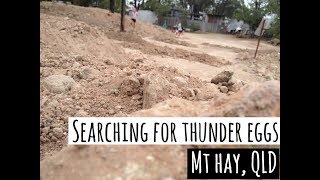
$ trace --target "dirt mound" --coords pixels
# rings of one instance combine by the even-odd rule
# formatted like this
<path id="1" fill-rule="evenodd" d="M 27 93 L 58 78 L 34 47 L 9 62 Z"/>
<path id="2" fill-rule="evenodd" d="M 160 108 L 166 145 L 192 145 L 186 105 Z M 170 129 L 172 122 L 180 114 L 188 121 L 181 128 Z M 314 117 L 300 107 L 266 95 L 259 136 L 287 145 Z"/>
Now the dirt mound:
<path id="1" fill-rule="evenodd" d="M 144 53 L 153 55 L 170 56 L 175 58 L 179 58 L 186 59 L 191 61 L 195 61 L 199 62 L 213 66 L 220 67 L 224 65 L 230 65 L 231 63 L 230 61 L 212 56 L 202 53 L 196 53 L 192 52 L 182 49 L 177 48 L 175 49 L 170 48 L 166 46 L 162 47 L 163 46 L 157 46 L 147 42 L 143 42 L 143 44 L 137 43 L 130 43 L 124 42 L 126 43 L 122 43 L 122 46 L 126 48 L 134 49 L 142 51 Z"/>
<path id="2" fill-rule="evenodd" d="M 79 21 L 81 21 L 87 24 L 92 26 L 96 26 L 101 32 L 117 31 L 117 33 L 120 29 L 120 13 L 112 13 L 108 10 L 98 8 L 88 7 L 83 7 L 71 5 L 67 5 L 59 3 L 45 2 L 40 2 L 40 12 L 43 14 L 65 17 Z M 137 20 L 135 30 L 139 35 L 144 36 L 150 36 L 156 34 L 171 35 L 171 32 L 160 27 L 138 21 Z M 129 16 L 125 16 L 125 29 L 132 31 L 130 24 L 131 20 Z"/>
<path id="3" fill-rule="evenodd" d="M 40 138 L 41 142 L 40 149 L 41 159 L 52 155 L 66 145 L 67 129 L 67 118 L 74 116 L 125 116 L 131 113 L 142 109 L 143 105 L 143 82 L 144 78 L 142 76 L 153 70 L 158 74 L 161 74 L 168 79 L 170 83 L 174 83 L 174 77 L 180 77 L 185 78 L 175 69 L 163 67 L 149 67 L 143 65 L 143 57 L 126 56 L 125 52 L 119 45 L 108 38 L 117 38 L 134 42 L 140 41 L 143 42 L 139 36 L 133 36 L 128 33 L 110 32 L 109 35 L 102 31 L 97 27 L 68 17 L 57 16 L 41 13 L 40 24 L 40 55 L 41 59 L 40 63 L 41 95 L 41 107 L 40 119 L 41 133 Z M 61 94 L 54 93 L 49 90 L 44 83 L 44 79 L 57 74 L 72 78 L 75 82 L 75 86 Z M 201 80 L 194 78 L 187 78 L 185 88 L 189 87 L 198 88 L 201 84 Z M 174 94 L 165 98 L 179 97 L 183 97 L 183 90 L 172 93 Z"/>
<path id="4" fill-rule="evenodd" d="M 254 53 L 243 52 L 239 54 L 239 58 L 238 59 L 245 63 L 250 68 L 246 71 L 261 77 L 262 77 L 266 80 L 280 80 L 280 55 L 279 51 L 271 50 L 267 52 L 264 52 L 258 51 L 256 58 L 252 58 L 254 57 Z"/>
<path id="5" fill-rule="evenodd" d="M 195 96 L 194 89 L 198 89 L 205 85 L 201 80 L 197 78 L 189 77 L 182 75 L 176 69 L 172 69 L 164 67 L 150 72 L 144 76 L 143 85 L 143 108 L 146 109 L 150 108 L 154 105 L 165 100 L 176 97 L 192 100 L 195 100 Z"/>
<path id="6" fill-rule="evenodd" d="M 182 49 L 179 48 L 173 49 L 166 46 L 158 46 L 144 40 L 135 32 L 110 32 L 105 34 L 109 37 L 108 38 L 120 41 L 124 41 L 121 44 L 123 47 L 138 50 L 144 53 L 154 55 L 169 56 L 177 58 L 181 58 L 186 59 L 191 61 L 195 61 L 207 64 L 218 67 L 225 65 L 230 65 L 231 63 L 230 61 L 212 56 L 202 53 L 196 53 L 192 52 Z"/>
<path id="7" fill-rule="evenodd" d="M 197 47 L 196 45 L 188 43 L 188 42 L 177 40 L 175 36 L 173 35 L 171 36 L 155 36 L 154 38 L 155 40 L 165 42 L 171 44 L 175 44 L 184 46 L 189 47 Z"/>
<path id="8" fill-rule="evenodd" d="M 233 117 L 244 116 L 249 117 L 251 116 L 256 117 L 280 116 L 280 81 L 269 81 L 262 84 L 256 83 L 248 84 L 236 93 L 230 96 L 220 94 L 215 96 L 209 101 L 196 101 L 194 102 L 177 98 L 178 99 L 170 99 L 155 105 L 153 108 L 132 113 L 130 116 L 199 116 L 228 117 Z"/>

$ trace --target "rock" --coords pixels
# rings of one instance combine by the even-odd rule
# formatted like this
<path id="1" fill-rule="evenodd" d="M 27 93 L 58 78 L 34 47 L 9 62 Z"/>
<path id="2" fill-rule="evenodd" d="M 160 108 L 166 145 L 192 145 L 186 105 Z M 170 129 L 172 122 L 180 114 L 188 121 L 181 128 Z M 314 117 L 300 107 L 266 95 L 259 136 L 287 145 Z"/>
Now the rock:
<path id="1" fill-rule="evenodd" d="M 48 77 L 43 80 L 44 84 L 44 85 L 50 92 L 55 93 L 63 93 L 69 91 L 74 86 L 75 82 L 71 77 L 63 75 L 53 75 Z"/>
<path id="2" fill-rule="evenodd" d="M 221 82 L 221 84 L 219 85 L 223 86 L 227 86 L 228 84 L 228 82 Z"/>
<path id="3" fill-rule="evenodd" d="M 149 155 L 145 158 L 147 159 L 145 160 L 154 161 L 155 158 L 153 156 Z"/>
<path id="4" fill-rule="evenodd" d="M 244 83 L 242 81 L 238 80 L 233 80 L 231 83 L 229 80 L 229 85 L 227 86 L 230 92 L 231 91 L 236 92 L 240 90 L 240 88 L 244 86 Z"/>
<path id="5" fill-rule="evenodd" d="M 135 100 L 139 100 L 143 97 L 138 94 L 136 94 L 132 96 L 132 99 Z"/>
<path id="6" fill-rule="evenodd" d="M 144 80 L 146 76 L 147 75 L 144 74 L 140 75 L 137 79 L 139 80 L 140 84 L 144 84 Z"/>
<path id="7" fill-rule="evenodd" d="M 280 40 L 276 38 L 275 38 L 271 40 L 271 44 L 276 45 L 280 45 Z"/>
<path id="8" fill-rule="evenodd" d="M 50 132 L 49 134 L 48 134 L 49 139 L 50 138 L 54 135 Z"/>
<path id="9" fill-rule="evenodd" d="M 205 84 L 204 86 L 200 87 L 197 93 L 195 93 L 198 100 L 208 100 L 214 97 L 214 95 L 218 94 L 220 93 L 218 89 L 218 86 L 214 84 L 210 83 Z"/>
<path id="10" fill-rule="evenodd" d="M 48 134 L 50 129 L 50 127 L 45 127 L 44 129 L 43 127 L 41 131 L 45 134 Z"/>
<path id="11" fill-rule="evenodd" d="M 173 78 L 173 82 L 179 87 L 185 87 L 187 85 L 187 81 L 182 77 L 179 77 L 177 76 Z"/>
<path id="12" fill-rule="evenodd" d="M 152 107 L 153 105 L 170 98 L 169 96 L 172 85 L 171 84 L 163 75 L 159 74 L 159 72 L 155 71 L 151 71 L 146 77 L 144 80 L 143 89 L 143 109 L 147 109 Z"/>
<path id="13" fill-rule="evenodd" d="M 280 105 L 280 81 L 274 80 L 270 81 L 267 81 L 263 83 L 252 83 L 248 84 L 243 87 L 236 93 L 230 96 L 231 99 L 225 104 L 221 108 L 222 110 L 220 115 L 229 117 L 248 116 L 258 117 L 277 116 L 280 112 L 280 108 L 277 107 Z"/>
<path id="14" fill-rule="evenodd" d="M 170 177 L 166 177 L 161 180 L 176 180 L 174 178 Z"/>
<path id="15" fill-rule="evenodd" d="M 58 138 L 54 136 L 53 137 L 52 135 L 51 140 L 54 142 L 58 141 Z"/>
<path id="16" fill-rule="evenodd" d="M 195 95 L 195 94 L 193 90 L 194 89 L 186 88 L 188 89 L 183 89 L 182 93 L 182 97 L 189 98 L 190 97 L 194 97 Z"/>
<path id="17" fill-rule="evenodd" d="M 233 72 L 229 71 L 224 71 L 220 73 L 213 78 L 211 79 L 211 83 L 218 84 L 218 83 L 227 82 L 230 80 L 233 74 Z"/>
<path id="18" fill-rule="evenodd" d="M 47 141 L 45 137 L 41 136 L 40 135 L 40 140 L 43 144 L 44 143 Z"/>
<path id="19" fill-rule="evenodd" d="M 231 78 L 228 82 L 226 86 L 231 86 L 237 82 L 237 80 L 233 78 Z"/>
<path id="20" fill-rule="evenodd" d="M 78 117 L 83 117 L 88 116 L 88 113 L 87 112 L 83 110 L 78 110 L 80 111 L 76 111 L 78 112 L 74 115 Z"/>
<path id="21" fill-rule="evenodd" d="M 81 66 L 81 64 L 77 62 L 74 62 L 73 66 L 71 67 L 76 68 L 82 67 Z"/>
<path id="22" fill-rule="evenodd" d="M 140 83 L 138 79 L 132 76 L 128 76 L 124 78 L 120 86 L 120 90 L 121 94 L 122 94 L 130 96 L 134 95 L 139 93 L 140 85 Z"/>
<path id="23" fill-rule="evenodd" d="M 222 93 L 227 93 L 228 92 L 228 88 L 226 86 L 222 86 L 221 85 L 220 90 Z"/>
<path id="24" fill-rule="evenodd" d="M 100 74 L 100 71 L 95 69 L 92 69 L 87 67 L 83 67 L 81 71 L 79 73 L 79 77 L 82 79 L 86 79 L 93 78 Z"/>
<path id="25" fill-rule="evenodd" d="M 196 96 L 201 92 L 199 88 L 195 88 L 194 90 L 193 88 L 194 93 Z"/>
<path id="26" fill-rule="evenodd" d="M 56 138 L 61 138 L 63 136 L 63 132 L 62 128 L 55 127 L 54 129 L 53 127 L 53 131 L 51 132 L 53 132 L 53 136 L 58 137 Z"/>
<path id="27" fill-rule="evenodd" d="M 109 110 L 108 114 L 113 115 L 116 113 L 112 108 L 111 110 Z"/>

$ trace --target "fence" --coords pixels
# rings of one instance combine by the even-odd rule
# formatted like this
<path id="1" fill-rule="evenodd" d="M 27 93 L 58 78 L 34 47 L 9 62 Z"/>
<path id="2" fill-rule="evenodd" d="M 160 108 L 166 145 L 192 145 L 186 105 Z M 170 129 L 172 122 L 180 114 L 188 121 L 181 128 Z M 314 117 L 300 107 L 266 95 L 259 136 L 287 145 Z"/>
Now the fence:
<path id="1" fill-rule="evenodd" d="M 170 29 L 175 25 L 181 22 L 182 26 L 185 27 L 190 27 L 192 24 L 199 27 L 200 31 L 205 32 L 220 32 L 220 21 L 218 21 L 215 23 L 210 23 L 202 21 L 196 20 L 190 20 L 189 17 L 159 17 L 158 20 L 157 24 L 161 26 L 163 25 L 166 20 L 167 27 Z"/>

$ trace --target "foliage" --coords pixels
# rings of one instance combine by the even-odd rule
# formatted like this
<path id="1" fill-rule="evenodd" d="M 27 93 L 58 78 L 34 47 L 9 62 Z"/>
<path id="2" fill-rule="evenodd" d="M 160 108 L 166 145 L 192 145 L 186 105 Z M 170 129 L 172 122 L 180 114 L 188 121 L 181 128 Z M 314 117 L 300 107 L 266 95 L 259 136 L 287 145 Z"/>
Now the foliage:
<path id="1" fill-rule="evenodd" d="M 193 32 L 200 30 L 200 27 L 194 23 L 192 23 L 189 27 L 192 33 Z"/>
<path id="2" fill-rule="evenodd" d="M 261 2 L 264 2 L 265 1 L 251 0 L 248 7 L 244 4 L 242 4 L 242 7 L 238 9 L 237 10 L 234 14 L 233 18 L 240 20 L 242 20 L 249 24 L 249 25 L 252 29 L 256 29 L 259 25 L 262 19 L 265 15 L 266 13 L 265 4 Z"/>
<path id="3" fill-rule="evenodd" d="M 250 2 L 249 0 L 249 5 L 247 6 L 243 3 L 241 4 L 241 8 L 238 8 L 234 14 L 233 18 L 235 18 L 239 20 L 244 20 L 252 29 L 256 29 L 259 25 L 261 21 L 264 16 L 270 14 L 268 15 L 275 14 L 276 16 L 275 21 L 271 24 L 271 28 L 265 32 L 265 36 L 271 37 L 275 37 L 279 38 L 280 36 L 280 0 L 251 0 Z"/>
<path id="4" fill-rule="evenodd" d="M 265 32 L 267 36 L 280 39 L 280 20 L 278 17 L 271 25 L 270 29 L 269 29 Z"/>
<path id="5" fill-rule="evenodd" d="M 161 1 L 157 0 L 149 0 L 142 5 L 141 4 L 141 8 L 155 12 L 157 15 L 161 16 L 165 16 L 169 15 L 171 9 L 172 1 L 170 0 L 165 0 Z"/>
<path id="6" fill-rule="evenodd" d="M 110 0 L 99 0 L 99 8 L 108 9 L 110 9 Z M 120 13 L 121 11 L 121 0 L 114 0 L 115 4 L 114 9 L 116 13 Z"/>
<path id="7" fill-rule="evenodd" d="M 73 0 L 73 4 L 81 6 L 88 7 L 92 2 L 92 0 Z"/>

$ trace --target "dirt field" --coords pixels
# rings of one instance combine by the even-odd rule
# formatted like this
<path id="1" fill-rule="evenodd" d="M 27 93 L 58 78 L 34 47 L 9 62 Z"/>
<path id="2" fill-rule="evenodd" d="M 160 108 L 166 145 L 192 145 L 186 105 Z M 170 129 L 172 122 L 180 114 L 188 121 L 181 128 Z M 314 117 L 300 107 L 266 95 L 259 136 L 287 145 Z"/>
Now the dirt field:
<path id="1" fill-rule="evenodd" d="M 175 37 L 173 33 L 160 27 L 142 23 L 138 21 L 134 30 L 129 26 L 130 18 L 126 17 L 125 32 L 119 32 L 120 16 L 101 9 L 80 7 L 55 3 L 41 2 L 40 7 L 40 52 L 41 64 L 40 70 L 41 94 L 40 133 L 41 179 L 176 179 L 184 179 L 186 174 L 185 163 L 186 146 L 91 146 L 80 148 L 67 146 L 67 123 L 68 117 L 77 116 L 143 116 L 147 115 L 156 116 L 177 116 L 181 114 L 185 116 L 279 116 L 280 90 L 279 82 L 280 78 L 280 48 L 261 41 L 256 60 L 253 58 L 257 42 L 257 39 L 242 39 L 229 35 L 210 33 L 184 33 L 182 37 Z M 231 80 L 218 83 L 211 83 L 212 78 L 224 71 L 233 72 Z M 171 171 L 176 167 L 182 167 L 177 171 Z M 165 108 L 172 104 L 171 109 Z"/>

